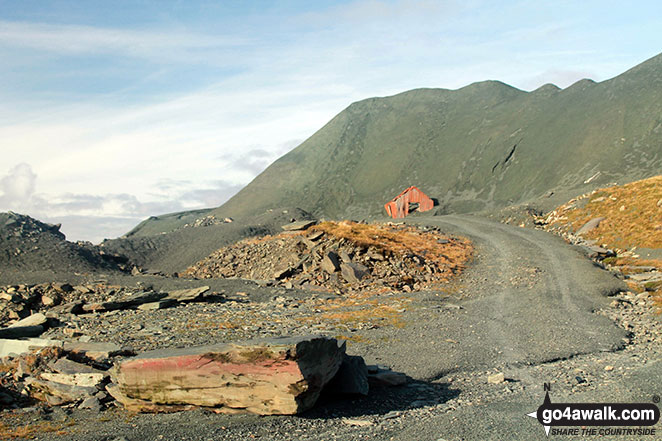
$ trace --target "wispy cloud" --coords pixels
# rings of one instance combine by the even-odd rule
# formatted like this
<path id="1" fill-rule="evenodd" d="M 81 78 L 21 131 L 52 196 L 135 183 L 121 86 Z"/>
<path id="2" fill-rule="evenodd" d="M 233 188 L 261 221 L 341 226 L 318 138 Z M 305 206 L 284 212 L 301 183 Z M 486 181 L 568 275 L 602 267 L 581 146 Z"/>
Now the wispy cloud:
<path id="1" fill-rule="evenodd" d="M 200 52 L 205 52 L 243 47 L 255 43 L 250 38 L 230 35 L 220 35 L 198 34 L 189 30 L 168 29 L 136 30 L 121 28 L 108 28 L 93 26 L 70 25 L 24 22 L 0 21 L 0 47 L 8 47 L 29 49 L 60 54 L 111 54 L 122 57 L 131 57 L 188 62 Z"/>

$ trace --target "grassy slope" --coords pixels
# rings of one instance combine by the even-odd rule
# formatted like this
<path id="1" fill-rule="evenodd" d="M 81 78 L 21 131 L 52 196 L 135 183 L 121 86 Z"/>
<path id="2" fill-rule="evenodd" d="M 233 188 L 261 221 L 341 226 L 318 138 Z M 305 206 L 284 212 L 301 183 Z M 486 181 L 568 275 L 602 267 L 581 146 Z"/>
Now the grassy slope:
<path id="1" fill-rule="evenodd" d="M 612 181 L 629 181 L 653 175 L 662 168 L 662 56 L 658 56 L 613 79 L 598 84 L 585 79 L 562 91 L 549 85 L 528 93 L 494 81 L 476 83 L 455 91 L 439 89 L 420 89 L 385 98 L 372 98 L 351 105 L 301 145 L 278 160 L 223 206 L 211 212 L 218 216 L 238 216 L 261 212 L 270 207 L 293 205 L 327 216 L 361 216 L 379 214 L 383 203 L 408 185 L 416 185 L 438 200 L 445 211 L 467 212 L 535 200 L 550 191 L 577 194 Z M 602 174 L 588 186 L 582 183 L 598 171 Z"/>
<path id="2" fill-rule="evenodd" d="M 604 244 L 610 248 L 625 250 L 636 248 L 643 248 L 662 249 L 662 175 L 630 183 L 625 185 L 599 189 L 587 195 L 572 200 L 556 209 L 551 215 L 554 219 L 550 226 L 560 227 L 565 230 L 575 232 L 591 219 L 601 217 L 605 218 L 598 227 L 584 234 L 584 238 L 596 240 L 600 244 Z"/>

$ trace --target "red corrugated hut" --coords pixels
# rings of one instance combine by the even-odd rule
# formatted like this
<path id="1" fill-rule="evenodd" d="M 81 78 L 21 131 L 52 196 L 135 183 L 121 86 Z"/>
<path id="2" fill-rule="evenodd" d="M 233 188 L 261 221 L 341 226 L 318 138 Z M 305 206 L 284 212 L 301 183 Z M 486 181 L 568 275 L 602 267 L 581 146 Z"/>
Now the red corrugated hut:
<path id="1" fill-rule="evenodd" d="M 410 208 L 410 204 L 418 204 L 417 210 L 422 212 L 427 211 L 433 208 L 434 204 L 433 200 L 426 195 L 419 189 L 415 186 L 411 186 L 394 198 L 389 202 L 385 204 L 385 208 L 389 216 L 393 218 L 404 218 L 409 214 Z"/>

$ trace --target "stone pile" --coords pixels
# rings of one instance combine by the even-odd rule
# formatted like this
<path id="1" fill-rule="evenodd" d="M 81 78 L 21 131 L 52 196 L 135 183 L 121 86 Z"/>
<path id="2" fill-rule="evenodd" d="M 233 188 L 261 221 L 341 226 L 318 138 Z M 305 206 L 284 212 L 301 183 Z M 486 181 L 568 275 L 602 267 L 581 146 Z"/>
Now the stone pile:
<path id="1" fill-rule="evenodd" d="M 36 400 L 41 401 L 51 406 L 59 406 L 66 405 L 98 411 L 114 400 L 105 390 L 110 381 L 109 369 L 117 358 L 131 353 L 110 343 L 68 343 L 53 340 L 31 339 L 11 341 L 12 348 L 2 343 L 3 350 L 12 354 L 1 358 L 0 388 L 5 389 L 0 395 L 0 403 L 8 407 L 18 407 L 27 405 Z"/>
<path id="2" fill-rule="evenodd" d="M 48 328 L 48 319 L 55 320 L 60 315 L 89 313 L 128 309 L 154 310 L 173 306 L 181 302 L 199 301 L 210 291 L 208 286 L 167 292 L 142 291 L 130 288 L 102 284 L 72 285 L 65 283 L 46 283 L 34 285 L 13 285 L 0 288 L 0 326 L 11 325 L 11 328 L 39 325 Z M 0 338 L 4 338 L 3 333 L 11 333 L 8 329 L 0 328 Z M 33 323 L 35 319 L 29 317 L 43 317 L 39 323 Z M 25 334 L 15 337 L 26 337 L 35 336 Z"/>
<path id="3" fill-rule="evenodd" d="M 286 232 L 273 236 L 268 236 L 258 239 L 247 239 L 230 246 L 222 248 L 186 270 L 180 277 L 191 277 L 200 279 L 215 278 L 240 278 L 257 280 L 267 285 L 278 285 L 287 288 L 324 288 L 330 291 L 355 290 L 373 288 L 408 292 L 421 289 L 445 281 L 462 268 L 460 260 L 447 259 L 443 264 L 432 260 L 422 253 L 394 251 L 383 247 L 363 245 L 344 238 L 340 238 L 315 228 L 313 221 L 299 221 L 282 227 Z M 464 247 L 462 240 L 448 237 L 435 228 L 425 227 L 390 226 L 389 230 L 423 237 L 430 243 L 450 250 Z"/>

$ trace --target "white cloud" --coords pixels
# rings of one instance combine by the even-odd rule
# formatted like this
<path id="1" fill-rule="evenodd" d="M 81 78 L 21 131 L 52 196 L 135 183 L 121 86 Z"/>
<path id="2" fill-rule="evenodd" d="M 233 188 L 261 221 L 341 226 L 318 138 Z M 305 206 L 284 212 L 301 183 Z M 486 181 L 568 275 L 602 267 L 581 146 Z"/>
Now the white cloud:
<path id="1" fill-rule="evenodd" d="M 33 196 L 35 189 L 37 176 L 33 172 L 29 164 L 21 163 L 9 170 L 8 174 L 0 179 L 0 207 L 14 206 L 20 209 L 31 205 Z"/>
<path id="2" fill-rule="evenodd" d="M 120 193 L 93 194 L 87 193 L 69 193 L 51 194 L 38 192 L 38 180 L 30 165 L 23 163 L 12 168 L 4 177 L 0 178 L 0 211 L 13 211 L 32 216 L 41 220 L 62 224 L 62 230 L 69 240 L 89 240 L 98 242 L 105 238 L 116 237 L 127 232 L 140 221 L 152 215 L 219 206 L 243 187 L 223 180 L 216 180 L 204 183 L 199 187 L 194 187 L 190 181 L 162 181 L 158 183 L 162 192 L 153 196 L 151 201 L 142 201 L 132 194 Z"/>

